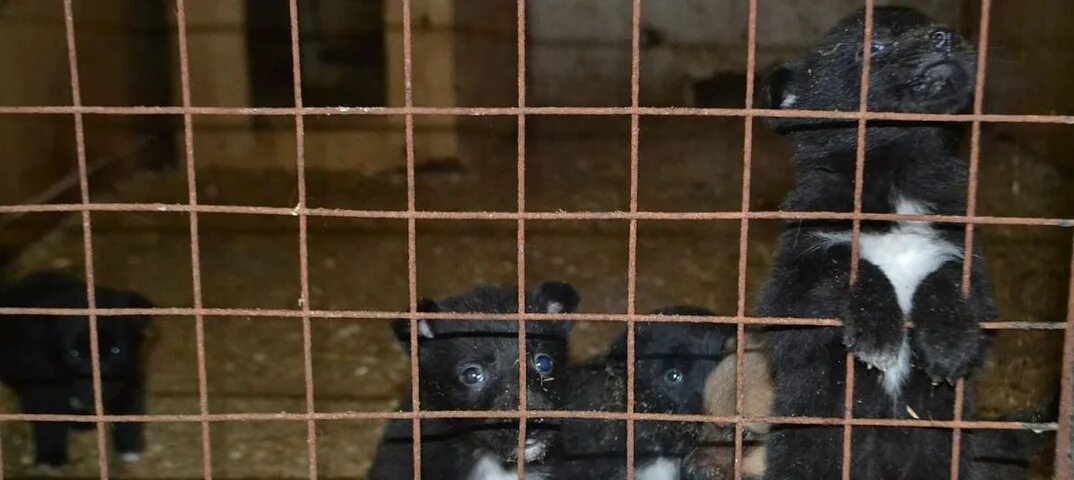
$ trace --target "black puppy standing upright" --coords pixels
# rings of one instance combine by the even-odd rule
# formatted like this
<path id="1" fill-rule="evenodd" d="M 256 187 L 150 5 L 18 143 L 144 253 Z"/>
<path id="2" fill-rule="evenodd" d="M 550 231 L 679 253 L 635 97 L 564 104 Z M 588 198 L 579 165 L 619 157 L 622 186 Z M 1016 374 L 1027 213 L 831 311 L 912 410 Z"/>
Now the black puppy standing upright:
<path id="1" fill-rule="evenodd" d="M 0 319 L 0 379 L 18 394 L 22 413 L 35 414 L 90 415 L 95 411 L 88 320 L 86 316 L 19 315 Z M 107 415 L 136 415 L 145 413 L 144 371 L 141 358 L 143 337 L 150 320 L 149 316 L 98 316 L 97 323 L 103 408 Z M 33 274 L 0 291 L 0 305 L 7 307 L 45 308 L 87 308 L 86 284 L 61 272 L 46 271 Z M 72 429 L 90 429 L 95 425 L 90 422 L 43 422 L 33 422 L 35 461 L 39 466 L 58 466 L 67 462 L 67 432 Z M 112 425 L 114 446 L 123 461 L 136 461 L 144 447 L 143 426 L 135 422 L 119 422 Z M 96 287 L 97 308 L 151 308 L 153 304 L 137 293 Z"/>
<path id="2" fill-rule="evenodd" d="M 510 320 L 463 320 L 437 319 L 417 321 L 420 407 L 422 411 L 467 410 L 515 410 L 519 408 L 518 323 Z M 535 480 L 550 478 L 548 459 L 557 443 L 557 425 L 537 419 L 528 420 L 524 452 L 518 452 L 518 420 L 509 418 L 471 419 L 425 419 L 421 423 L 421 457 L 422 477 L 449 480 L 499 480 L 516 477 L 519 457 L 525 462 L 525 479 Z M 526 387 L 527 408 L 531 410 L 552 410 L 562 407 L 566 384 L 559 373 L 566 361 L 570 321 L 526 321 L 527 383 Z M 412 477 L 412 449 L 411 424 L 408 419 L 389 422 L 368 477 L 374 480 L 399 480 Z M 506 314 L 518 312 L 517 290 L 490 286 L 480 286 L 464 293 L 437 301 L 421 300 L 418 305 L 419 312 L 495 313 Z M 525 311 L 529 313 L 572 313 L 580 300 L 574 288 L 567 283 L 547 282 L 527 293 Z M 410 348 L 409 320 L 398 320 L 392 325 L 405 352 Z M 403 408 L 409 409 L 410 394 L 404 397 Z"/>
<path id="3" fill-rule="evenodd" d="M 895 418 L 952 419 L 955 389 L 947 383 L 965 377 L 980 360 L 986 343 L 978 323 L 997 318 L 981 260 L 974 261 L 968 301 L 962 295 L 963 227 L 957 224 L 863 221 L 857 282 L 850 287 L 850 221 L 789 221 L 758 309 L 760 315 L 778 317 L 839 317 L 846 323 L 842 332 L 826 328 L 775 328 L 770 335 L 770 352 L 775 385 L 774 416 L 843 417 L 846 347 L 863 363 L 856 370 L 853 415 L 859 418 Z M 976 54 L 963 38 L 910 8 L 875 9 L 868 110 L 956 114 L 972 103 Z M 879 213 L 965 215 L 966 167 L 957 154 L 962 127 L 945 123 L 868 122 L 862 211 Z M 860 12 L 842 21 L 803 59 L 782 66 L 767 77 L 759 103 L 770 108 L 856 111 L 860 85 L 864 14 Z M 769 125 L 794 142 L 797 180 L 784 205 L 784 210 L 851 212 L 854 206 L 856 121 L 805 119 L 772 119 Z M 851 479 L 948 479 L 951 437 L 947 429 L 853 428 Z M 783 426 L 771 434 L 766 478 L 774 480 L 839 478 L 842 454 L 841 428 Z M 974 478 L 962 454 L 962 478 Z M 911 317 L 916 327 L 908 332 L 902 324 Z M 967 436 L 961 444 L 968 452 L 970 440 Z"/>

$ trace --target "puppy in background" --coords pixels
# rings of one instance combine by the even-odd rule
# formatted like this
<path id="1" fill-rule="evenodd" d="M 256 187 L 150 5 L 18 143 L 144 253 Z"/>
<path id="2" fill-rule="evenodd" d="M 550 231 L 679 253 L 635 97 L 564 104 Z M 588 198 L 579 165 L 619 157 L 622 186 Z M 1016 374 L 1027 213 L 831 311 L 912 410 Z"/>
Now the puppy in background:
<path id="1" fill-rule="evenodd" d="M 87 316 L 18 315 L 0 317 L 0 381 L 13 389 L 19 398 L 21 411 L 26 414 L 93 415 L 95 410 L 89 325 Z M 145 413 L 145 377 L 141 352 L 145 332 L 150 323 L 150 316 L 97 316 L 97 325 L 103 410 L 108 415 L 139 415 Z M 0 304 L 4 307 L 42 308 L 88 308 L 85 283 L 66 274 L 54 271 L 45 271 L 30 275 L 0 291 Z M 94 423 L 41 421 L 32 424 L 36 465 L 43 467 L 56 467 L 68 462 L 67 435 L 69 430 L 93 429 Z M 143 425 L 135 422 L 120 422 L 112 425 L 113 443 L 120 459 L 127 462 L 136 461 L 144 449 Z M 154 307 L 147 299 L 134 292 L 97 287 L 95 300 L 98 308 L 141 309 Z"/>
<path id="2" fill-rule="evenodd" d="M 699 444 L 685 461 L 684 470 L 689 473 L 685 478 L 700 480 L 723 480 L 734 476 L 734 455 L 735 429 L 733 425 L 705 424 Z M 773 386 L 763 339 L 763 335 L 746 332 L 743 356 L 743 416 L 757 417 L 770 415 L 773 398 Z M 736 414 L 737 380 L 737 359 L 736 340 L 733 336 L 724 347 L 728 353 L 708 376 L 705 386 L 705 414 L 730 418 Z M 743 425 L 742 476 L 743 480 L 758 480 L 763 478 L 765 462 L 765 438 L 770 428 L 768 424 L 749 423 Z"/>
<path id="3" fill-rule="evenodd" d="M 422 320 L 417 321 L 420 409 L 425 411 L 478 410 L 515 410 L 520 407 L 518 322 L 502 320 Z M 518 480 L 518 462 L 524 462 L 525 480 L 551 479 L 549 460 L 557 444 L 558 424 L 541 419 L 529 419 L 526 426 L 526 438 L 523 452 L 518 450 L 519 420 L 511 418 L 454 418 L 421 420 L 421 478 L 444 480 Z M 552 410 L 563 407 L 566 383 L 561 374 L 566 363 L 568 334 L 572 323 L 565 321 L 528 321 L 526 327 L 527 381 L 526 390 L 527 408 L 533 410 Z M 410 420 L 394 420 L 388 424 L 369 475 L 372 480 L 400 480 L 412 477 L 412 426 Z M 417 307 L 420 312 L 495 313 L 508 314 L 518 312 L 516 289 L 489 286 L 480 286 L 461 294 L 436 301 L 422 299 Z M 542 283 L 526 295 L 525 312 L 550 314 L 574 312 L 580 299 L 573 286 L 560 282 Z M 410 352 L 410 320 L 394 321 L 393 328 L 404 351 Z M 410 409 L 410 396 L 407 392 L 401 408 Z"/>
<path id="4" fill-rule="evenodd" d="M 734 327 L 709 323 L 675 323 L 670 320 L 666 322 L 639 322 L 635 324 L 634 411 L 639 413 L 692 414 L 703 414 L 705 381 L 724 355 L 724 346 L 734 334 Z M 564 420 L 562 439 L 564 446 L 556 478 L 596 478 L 609 480 L 626 478 L 625 422 L 580 420 Z M 679 422 L 636 421 L 634 433 L 634 455 L 635 479 L 652 480 L 684 478 L 684 458 L 696 447 L 702 428 L 699 423 Z M 569 409 L 583 411 L 625 411 L 627 339 L 625 332 L 617 338 L 605 356 L 575 367 L 569 373 L 570 390 Z M 713 312 L 698 307 L 672 306 L 653 311 L 659 315 L 713 316 Z"/>

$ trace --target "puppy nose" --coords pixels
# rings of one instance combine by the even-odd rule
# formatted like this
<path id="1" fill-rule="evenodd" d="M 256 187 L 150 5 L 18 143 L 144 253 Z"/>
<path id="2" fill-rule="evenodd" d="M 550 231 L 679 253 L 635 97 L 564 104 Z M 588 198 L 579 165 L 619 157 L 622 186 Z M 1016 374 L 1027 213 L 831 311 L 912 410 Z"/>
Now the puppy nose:
<path id="1" fill-rule="evenodd" d="M 945 52 L 950 51 L 954 43 L 954 35 L 952 31 L 944 29 L 939 29 L 932 32 L 929 37 L 931 43 L 934 49 Z"/>

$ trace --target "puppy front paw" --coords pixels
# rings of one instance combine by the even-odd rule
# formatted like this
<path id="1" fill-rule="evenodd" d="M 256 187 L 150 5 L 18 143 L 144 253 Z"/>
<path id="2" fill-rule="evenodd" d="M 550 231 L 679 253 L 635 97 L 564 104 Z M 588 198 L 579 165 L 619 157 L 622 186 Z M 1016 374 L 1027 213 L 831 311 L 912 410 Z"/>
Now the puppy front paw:
<path id="1" fill-rule="evenodd" d="M 952 383 L 966 376 L 978 363 L 984 349 L 985 337 L 964 299 L 959 298 L 946 302 L 921 301 L 915 306 L 911 315 L 915 322 L 914 343 L 917 350 L 921 366 L 934 382 L 946 381 Z"/>
<path id="2" fill-rule="evenodd" d="M 843 317 L 844 327 L 844 344 L 853 351 L 856 357 L 870 367 L 875 367 L 885 372 L 900 365 L 900 350 L 904 342 L 905 330 L 903 326 L 902 312 L 897 303 L 889 299 L 868 295 L 860 288 L 852 288 L 849 298 L 844 307 Z"/>
<path id="3" fill-rule="evenodd" d="M 145 449 L 144 446 L 144 428 L 143 424 L 132 422 L 122 422 L 113 424 L 113 436 L 114 446 L 118 456 L 124 463 L 131 463 L 138 460 Z"/>

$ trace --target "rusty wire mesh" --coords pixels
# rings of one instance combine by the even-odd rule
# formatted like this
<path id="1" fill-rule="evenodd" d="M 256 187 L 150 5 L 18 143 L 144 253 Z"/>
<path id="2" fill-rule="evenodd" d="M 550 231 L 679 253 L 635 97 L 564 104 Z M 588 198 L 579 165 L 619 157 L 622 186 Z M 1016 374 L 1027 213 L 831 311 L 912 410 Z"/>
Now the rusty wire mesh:
<path id="1" fill-rule="evenodd" d="M 971 114 L 916 114 L 867 111 L 869 63 L 874 0 L 865 0 L 864 56 L 858 112 L 756 109 L 752 104 L 756 59 L 757 0 L 749 0 L 745 108 L 660 108 L 639 106 L 641 0 L 632 0 L 630 107 L 534 107 L 526 105 L 526 0 L 517 0 L 517 106 L 492 108 L 413 106 L 411 0 L 402 0 L 404 99 L 403 107 L 307 107 L 303 105 L 297 0 L 288 0 L 294 108 L 229 108 L 192 106 L 184 0 L 175 0 L 181 101 L 178 107 L 108 107 L 82 105 L 72 0 L 63 0 L 64 18 L 72 101 L 70 106 L 0 106 L 0 114 L 70 114 L 74 119 L 80 203 L 0 206 L 0 213 L 77 212 L 81 215 L 88 309 L 0 308 L 0 315 L 86 315 L 89 321 L 94 395 L 94 415 L 0 414 L 0 421 L 84 422 L 96 424 L 98 466 L 101 479 L 109 478 L 104 425 L 117 422 L 195 422 L 200 423 L 203 477 L 213 478 L 210 427 L 216 421 L 290 421 L 306 423 L 309 478 L 317 478 L 316 422 L 349 419 L 408 419 L 412 421 L 414 479 L 421 476 L 420 420 L 439 418 L 518 418 L 520 452 L 524 447 L 527 417 L 625 420 L 627 478 L 634 478 L 634 421 L 702 422 L 735 425 L 734 464 L 742 463 L 744 423 L 843 426 L 842 479 L 850 479 L 851 428 L 858 426 L 952 429 L 951 478 L 957 480 L 962 429 L 1025 429 L 1025 423 L 963 420 L 964 380 L 956 383 L 956 405 L 952 420 L 854 419 L 851 411 L 854 383 L 853 355 L 847 353 L 844 414 L 842 418 L 725 416 L 635 413 L 634 408 L 634 323 L 640 321 L 711 322 L 737 325 L 737 412 L 743 412 L 743 339 L 745 325 L 841 326 L 835 319 L 750 317 L 746 311 L 746 263 L 750 220 L 827 219 L 852 221 L 851 282 L 857 271 L 861 222 L 872 220 L 918 220 L 965 225 L 965 249 L 973 249 L 975 225 L 1005 225 L 1074 227 L 1073 220 L 1058 218 L 977 216 L 976 211 L 981 123 L 1027 123 L 1074 124 L 1074 116 L 986 114 L 982 111 L 988 44 L 991 0 L 981 0 L 975 97 Z M 512 314 L 420 313 L 422 319 L 488 319 L 519 322 L 519 363 L 525 365 L 525 322 L 553 320 L 625 322 L 627 329 L 626 412 L 547 411 L 526 409 L 526 388 L 519 388 L 520 405 L 517 411 L 422 411 L 419 403 L 417 348 L 417 300 L 415 222 L 422 219 L 513 220 L 517 222 L 517 271 L 519 312 Z M 597 115 L 630 117 L 630 197 L 629 211 L 531 212 L 525 209 L 525 124 L 529 115 Z M 716 212 L 649 212 L 638 210 L 639 120 L 641 116 L 723 116 L 744 118 L 743 168 L 741 210 Z M 971 129 L 966 215 L 910 215 L 862 213 L 865 126 L 869 120 L 969 122 Z M 418 211 L 415 200 L 414 115 L 508 115 L 517 117 L 517 211 Z M 740 220 L 736 315 L 730 316 L 672 317 L 639 314 L 635 311 L 637 228 L 638 220 Z M 750 201 L 753 119 L 760 117 L 856 119 L 858 129 L 853 212 L 811 212 L 751 211 Z M 195 320 L 199 414 L 106 415 L 102 404 L 100 363 L 97 341 L 97 317 L 136 314 L 193 316 Z M 526 222 L 532 220 L 629 220 L 626 314 L 535 314 L 524 312 Z M 304 115 L 401 115 L 405 122 L 407 210 L 403 211 L 309 208 L 306 203 Z M 91 212 L 181 212 L 189 214 L 193 300 L 193 308 L 97 309 L 95 300 Z M 305 413 L 209 413 L 204 325 L 204 316 L 301 317 L 305 384 Z M 199 248 L 198 213 L 297 216 L 299 229 L 300 310 L 203 308 Z M 407 312 L 314 310 L 309 307 L 307 218 L 330 217 L 407 220 L 409 308 Z M 410 318 L 411 412 L 318 412 L 314 403 L 310 324 L 312 318 Z M 199 204 L 192 123 L 195 115 L 237 115 L 292 116 L 295 121 L 298 201 L 294 208 Z M 83 115 L 182 115 L 188 201 L 184 204 L 156 203 L 94 203 L 90 201 L 83 119 Z M 983 322 L 983 329 L 1064 330 L 1059 419 L 1071 414 L 1074 358 L 1074 261 L 1072 257 L 1066 322 Z M 1056 432 L 1054 478 L 1069 480 L 1070 424 L 1063 421 L 1031 425 L 1035 429 Z M 973 255 L 963 255 L 963 293 L 967 296 Z M 526 385 L 526 368 L 519 368 L 520 385 Z"/>

